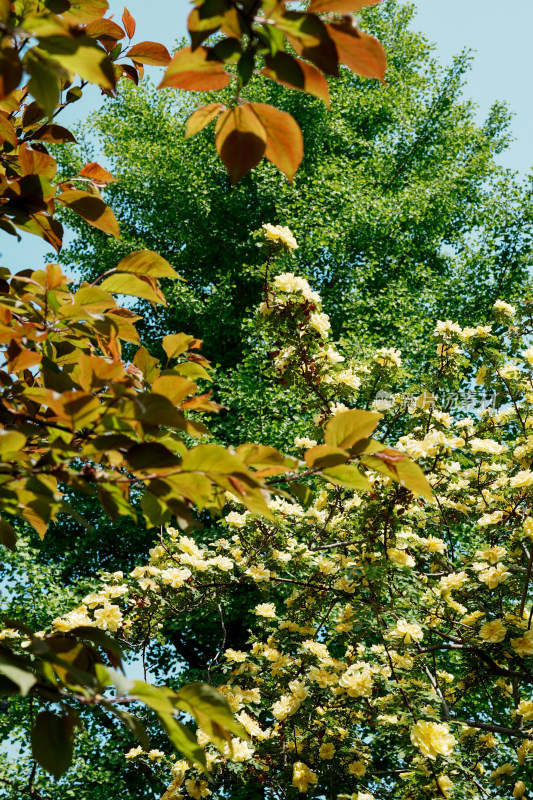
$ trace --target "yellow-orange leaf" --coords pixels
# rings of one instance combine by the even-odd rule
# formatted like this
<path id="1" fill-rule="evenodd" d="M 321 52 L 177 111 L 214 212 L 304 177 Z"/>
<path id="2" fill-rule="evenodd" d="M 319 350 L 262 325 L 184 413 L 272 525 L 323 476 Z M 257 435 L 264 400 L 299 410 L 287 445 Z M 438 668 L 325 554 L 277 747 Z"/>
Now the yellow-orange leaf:
<path id="1" fill-rule="evenodd" d="M 249 103 L 226 111 L 217 121 L 215 142 L 217 150 L 229 174 L 231 182 L 234 185 L 246 174 L 259 163 L 267 148 L 267 133 L 262 123 L 252 109 Z"/>
<path id="2" fill-rule="evenodd" d="M 125 31 L 116 23 L 109 19 L 97 19 L 89 23 L 86 27 L 86 31 L 88 35 L 94 38 L 111 41 L 118 41 L 125 37 Z"/>
<path id="3" fill-rule="evenodd" d="M 159 88 L 170 87 L 187 90 L 200 91 L 218 90 L 224 88 L 230 81 L 230 75 L 225 71 L 221 62 L 209 58 L 211 51 L 207 48 L 202 46 L 197 48 L 194 52 L 188 47 L 184 48 L 176 53 L 166 70 Z"/>
<path id="4" fill-rule="evenodd" d="M 96 162 L 91 162 L 83 167 L 79 174 L 80 177 L 86 177 L 99 184 L 105 184 L 117 181 L 108 171 L 103 168 Z"/>
<path id="5" fill-rule="evenodd" d="M 107 0 L 78 0 L 78 2 L 71 2 L 69 10 L 62 13 L 62 17 L 68 22 L 75 25 L 79 24 L 83 24 L 99 18 L 103 17 L 108 10 L 108 4 Z"/>
<path id="6" fill-rule="evenodd" d="M 155 278 L 180 278 L 176 272 L 166 259 L 154 252 L 149 250 L 141 250 L 129 254 L 122 259 L 117 266 L 118 272 L 126 272 L 144 276 L 149 276 Z"/>
<path id="7" fill-rule="evenodd" d="M 0 115 L 0 142 L 7 141 L 15 147 L 18 143 L 18 139 L 13 125 L 4 115 Z"/>
<path id="8" fill-rule="evenodd" d="M 185 136 L 186 139 L 198 133 L 204 128 L 223 111 L 226 109 L 221 103 L 212 103 L 197 109 L 188 119 L 186 123 Z"/>
<path id="9" fill-rule="evenodd" d="M 131 47 L 127 54 L 129 58 L 138 63 L 156 66 L 167 66 L 171 61 L 171 57 L 166 47 L 159 43 L 148 41 L 143 41 Z"/>
<path id="10" fill-rule="evenodd" d="M 320 12 L 331 12 L 350 13 L 358 11 L 364 7 L 378 4 L 382 0 L 311 0 L 308 10 L 313 13 Z"/>
<path id="11" fill-rule="evenodd" d="M 253 111 L 266 131 L 267 137 L 265 153 L 266 158 L 283 172 L 291 182 L 303 158 L 303 139 L 301 131 L 297 123 L 291 115 L 269 105 L 261 103 L 252 103 L 248 105 Z"/>
<path id="12" fill-rule="evenodd" d="M 384 82 L 387 63 L 384 49 L 380 42 L 374 37 L 355 27 L 348 21 L 326 25 L 329 34 L 337 49 L 339 62 L 349 67 L 352 71 L 365 77 L 374 78 Z"/>
<path id="13" fill-rule="evenodd" d="M 99 229 L 118 238 L 119 236 L 119 225 L 111 209 L 102 199 L 87 192 L 76 190 L 68 190 L 56 196 L 57 201 L 78 213 L 86 222 Z"/>
<path id="14" fill-rule="evenodd" d="M 306 92 L 323 100 L 329 108 L 330 104 L 328 82 L 322 73 L 314 66 L 283 51 L 278 51 L 275 56 L 265 55 L 266 67 L 261 71 L 264 75 L 290 88 Z"/>

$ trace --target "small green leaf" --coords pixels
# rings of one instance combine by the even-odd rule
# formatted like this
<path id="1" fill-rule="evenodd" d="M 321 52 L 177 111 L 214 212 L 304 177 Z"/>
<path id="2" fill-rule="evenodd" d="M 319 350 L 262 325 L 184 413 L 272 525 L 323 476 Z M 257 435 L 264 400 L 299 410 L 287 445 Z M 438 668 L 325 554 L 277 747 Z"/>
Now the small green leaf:
<path id="1" fill-rule="evenodd" d="M 31 744 L 33 756 L 39 765 L 46 771 L 52 774 L 54 778 L 58 779 L 65 773 L 71 764 L 73 752 L 73 738 L 72 723 L 70 719 L 64 716 L 60 717 L 49 711 L 43 711 L 38 714 L 31 732 Z"/>

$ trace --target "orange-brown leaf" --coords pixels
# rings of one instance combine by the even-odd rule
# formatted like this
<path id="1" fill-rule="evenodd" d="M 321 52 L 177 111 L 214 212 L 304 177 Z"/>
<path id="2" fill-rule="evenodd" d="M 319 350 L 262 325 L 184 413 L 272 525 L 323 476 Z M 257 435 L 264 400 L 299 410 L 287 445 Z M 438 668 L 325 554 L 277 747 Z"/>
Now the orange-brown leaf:
<path id="1" fill-rule="evenodd" d="M 252 103 L 248 106 L 255 113 L 266 132 L 267 136 L 265 154 L 266 158 L 283 172 L 291 182 L 303 158 L 303 137 L 299 126 L 292 116 L 288 113 L 263 103 Z"/>
<path id="2" fill-rule="evenodd" d="M 148 41 L 143 41 L 131 47 L 127 54 L 134 62 L 144 64 L 156 66 L 167 66 L 171 61 L 171 57 L 166 47 L 159 43 Z"/>
<path id="3" fill-rule="evenodd" d="M 329 108 L 330 104 L 328 82 L 322 73 L 314 66 L 283 51 L 278 51 L 275 56 L 266 55 L 265 60 L 266 66 L 262 71 L 264 75 L 290 88 L 306 92 L 323 100 Z"/>
<path id="4" fill-rule="evenodd" d="M 103 168 L 96 162 L 91 162 L 83 167 L 79 174 L 80 177 L 86 177 L 98 184 L 104 185 L 108 183 L 118 181 L 108 171 Z"/>
<path id="5" fill-rule="evenodd" d="M 69 10 L 62 13 L 62 17 L 68 22 L 75 25 L 84 24 L 103 17 L 108 10 L 108 4 L 107 0 L 77 0 L 71 1 Z"/>
<path id="6" fill-rule="evenodd" d="M 127 34 L 130 39 L 134 37 L 136 27 L 136 23 L 134 18 L 125 6 L 122 17 L 122 21 Z"/>
<path id="7" fill-rule="evenodd" d="M 189 47 L 184 48 L 176 53 L 166 70 L 159 88 L 170 87 L 187 90 L 200 91 L 218 90 L 224 88 L 230 81 L 230 75 L 225 71 L 221 62 L 209 58 L 211 50 L 203 46 L 197 48 L 193 53 Z"/>
<path id="8" fill-rule="evenodd" d="M 376 38 L 353 26 L 349 20 L 344 22 L 327 24 L 327 30 L 337 49 L 339 62 L 349 67 L 352 71 L 365 77 L 376 78 L 384 82 L 387 63 L 385 52 L 382 45 Z"/>
<path id="9" fill-rule="evenodd" d="M 87 34 L 93 38 L 102 40 L 115 42 L 125 38 L 125 31 L 116 23 L 110 19 L 97 19 L 87 24 L 86 29 Z"/>
<path id="10" fill-rule="evenodd" d="M 119 234 L 119 228 L 118 223 L 110 207 L 100 198 L 87 192 L 76 190 L 68 190 L 57 196 L 57 201 L 76 212 L 87 222 L 91 225 L 101 230 L 118 238 Z"/>
<path id="11" fill-rule="evenodd" d="M 71 132 L 62 126 L 55 124 L 45 124 L 38 129 L 31 137 L 33 139 L 54 143 L 77 143 L 77 141 Z"/>
<path id="12" fill-rule="evenodd" d="M 186 123 L 185 136 L 186 139 L 198 133 L 222 112 L 226 109 L 221 103 L 213 103 L 199 108 L 191 114 Z"/>
<path id="13" fill-rule="evenodd" d="M 215 142 L 217 150 L 228 172 L 233 185 L 258 164 L 265 153 L 267 144 L 267 133 L 259 119 L 250 106 L 249 103 L 226 111 L 217 121 Z"/>
<path id="14" fill-rule="evenodd" d="M 377 5 L 382 0 L 311 0 L 308 10 L 313 13 L 322 12 L 329 12 L 352 13 L 358 11 L 367 6 Z"/>

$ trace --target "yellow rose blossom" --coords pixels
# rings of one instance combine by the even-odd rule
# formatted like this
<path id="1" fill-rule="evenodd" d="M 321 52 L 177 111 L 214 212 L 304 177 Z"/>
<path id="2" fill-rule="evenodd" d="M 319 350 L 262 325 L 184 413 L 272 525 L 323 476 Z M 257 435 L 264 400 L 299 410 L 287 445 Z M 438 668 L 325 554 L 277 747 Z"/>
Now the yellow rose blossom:
<path id="1" fill-rule="evenodd" d="M 526 790 L 526 784 L 520 780 L 515 783 L 513 790 L 513 797 L 517 800 L 524 797 Z"/>
<path id="2" fill-rule="evenodd" d="M 335 752 L 335 748 L 333 743 L 323 743 L 319 749 L 319 755 L 320 759 L 325 760 L 330 760 L 334 758 Z"/>
<path id="3" fill-rule="evenodd" d="M 516 710 L 517 715 L 521 716 L 526 721 L 533 720 L 533 701 L 529 700 L 521 700 Z"/>
<path id="4" fill-rule="evenodd" d="M 533 630 L 527 630 L 522 637 L 511 639 L 511 646 L 520 657 L 533 654 Z"/>
<path id="5" fill-rule="evenodd" d="M 292 784 L 300 793 L 304 793 L 308 791 L 310 785 L 315 785 L 318 781 L 318 776 L 312 771 L 302 762 L 298 761 L 293 764 L 293 773 Z"/>
<path id="6" fill-rule="evenodd" d="M 254 609 L 254 613 L 259 616 L 267 618 L 276 619 L 276 608 L 274 603 L 264 603 L 257 605 Z"/>
<path id="7" fill-rule="evenodd" d="M 409 644 L 413 641 L 420 641 L 423 637 L 423 631 L 420 625 L 416 623 L 410 623 L 404 619 L 397 620 L 396 626 L 390 633 L 391 636 L 402 640 L 404 644 Z"/>
<path id="8" fill-rule="evenodd" d="M 485 583 L 490 589 L 494 589 L 503 582 L 505 582 L 511 574 L 502 563 L 498 563 L 497 565 L 483 572 L 479 572 L 478 578 L 481 582 Z"/>
<path id="9" fill-rule="evenodd" d="M 507 629 L 503 624 L 502 620 L 496 619 L 486 623 L 480 628 L 479 635 L 482 640 L 491 643 L 500 643 L 505 637 Z"/>
<path id="10" fill-rule="evenodd" d="M 456 743 L 455 737 L 450 733 L 449 726 L 445 723 L 439 723 L 421 720 L 414 725 L 411 730 L 411 740 L 414 746 L 418 747 L 423 754 L 430 759 L 434 759 L 439 755 L 446 756 L 450 756 Z"/>
<path id="11" fill-rule="evenodd" d="M 293 234 L 287 226 L 273 225 L 269 223 L 266 223 L 261 226 L 266 239 L 273 242 L 282 244 L 290 250 L 294 250 L 298 248 L 297 242 Z"/>

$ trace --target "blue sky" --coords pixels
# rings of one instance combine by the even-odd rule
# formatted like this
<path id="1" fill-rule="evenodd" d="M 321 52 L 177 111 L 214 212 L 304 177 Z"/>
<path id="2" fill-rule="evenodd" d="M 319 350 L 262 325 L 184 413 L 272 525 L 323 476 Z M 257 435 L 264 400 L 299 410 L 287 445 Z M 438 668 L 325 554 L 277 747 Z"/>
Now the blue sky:
<path id="1" fill-rule="evenodd" d="M 418 0 L 415 27 L 423 32 L 431 42 L 435 42 L 435 53 L 443 64 L 449 63 L 453 55 L 466 47 L 473 48 L 475 57 L 465 93 L 478 104 L 480 121 L 485 117 L 493 100 L 503 100 L 508 103 L 514 115 L 512 130 L 515 140 L 507 152 L 500 159 L 503 164 L 526 175 L 533 163 L 533 49 L 529 41 L 533 27 L 533 0 L 507 0 L 506 4 L 489 0 Z M 143 39 L 161 41 L 170 49 L 175 39 L 185 34 L 185 20 L 190 4 L 187 0 L 128 0 L 128 8 L 138 22 L 137 40 Z M 0 233 L 0 263 L 16 271 L 23 267 L 39 267 L 50 248 L 37 238 L 26 235 L 20 244 L 6 234 Z M 84 99 L 74 106 L 77 116 L 83 116 L 100 103 L 99 91 L 92 87 Z M 123 2 L 110 0 L 111 11 L 119 23 L 123 8 Z M 153 69 L 154 77 L 161 72 Z M 72 117 L 67 121 L 72 124 Z"/>

